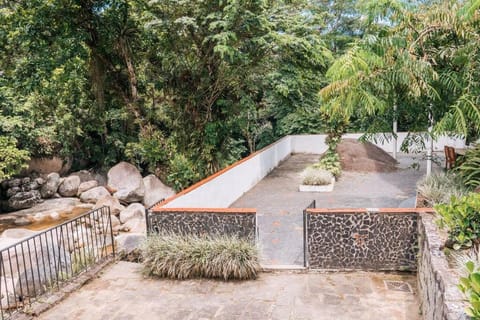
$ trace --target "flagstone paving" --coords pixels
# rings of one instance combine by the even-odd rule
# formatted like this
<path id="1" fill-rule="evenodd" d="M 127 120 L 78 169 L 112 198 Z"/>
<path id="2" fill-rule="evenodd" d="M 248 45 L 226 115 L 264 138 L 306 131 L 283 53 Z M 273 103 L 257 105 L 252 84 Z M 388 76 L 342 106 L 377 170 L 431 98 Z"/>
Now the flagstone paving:
<path id="1" fill-rule="evenodd" d="M 103 273 L 59 304 L 39 317 L 39 319 L 86 319 L 93 320 L 156 319 L 163 320 L 190 319 L 233 320 L 237 319 L 270 320 L 278 319 L 319 320 L 420 320 L 419 309 L 414 292 L 388 290 L 384 280 L 390 280 L 403 285 L 403 289 L 415 289 L 415 276 L 406 274 L 360 272 L 350 273 L 292 273 L 288 272 L 270 273 L 262 273 L 257 280 L 238 282 L 228 282 L 208 280 L 195 280 L 179 281 L 145 278 L 141 275 L 139 263 L 119 262 L 106 268 Z"/>

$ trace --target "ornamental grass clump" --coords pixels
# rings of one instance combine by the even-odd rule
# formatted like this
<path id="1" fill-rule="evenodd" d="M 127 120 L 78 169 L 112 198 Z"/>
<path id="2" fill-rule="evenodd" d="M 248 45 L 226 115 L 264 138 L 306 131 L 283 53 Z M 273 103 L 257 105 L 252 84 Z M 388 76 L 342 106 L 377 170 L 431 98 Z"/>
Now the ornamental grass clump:
<path id="1" fill-rule="evenodd" d="M 240 280 L 255 279 L 260 271 L 259 254 L 255 244 L 247 240 L 231 236 L 206 236 L 184 235 L 152 235 L 146 241 L 141 248 L 145 275 L 177 279 L 202 278 L 219 278 L 225 280 L 236 279 Z"/>
<path id="2" fill-rule="evenodd" d="M 302 179 L 302 184 L 307 185 L 311 185 L 318 186 L 327 185 L 332 183 L 333 176 L 331 172 L 328 171 L 323 169 L 319 169 L 312 167 L 307 167 L 302 173 L 301 175 Z"/>
<path id="3" fill-rule="evenodd" d="M 449 203 L 452 197 L 452 196 L 459 198 L 468 194 L 468 190 L 465 186 L 461 177 L 454 173 L 448 172 L 447 173 L 441 172 L 426 177 L 417 183 L 417 191 L 425 198 L 429 205 L 444 204 Z"/>

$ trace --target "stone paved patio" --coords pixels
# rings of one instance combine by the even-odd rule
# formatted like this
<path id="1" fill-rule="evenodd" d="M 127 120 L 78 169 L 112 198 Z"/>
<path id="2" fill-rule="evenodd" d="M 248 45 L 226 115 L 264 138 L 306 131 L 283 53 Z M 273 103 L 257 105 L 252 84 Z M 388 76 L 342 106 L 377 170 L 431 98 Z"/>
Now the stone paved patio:
<path id="1" fill-rule="evenodd" d="M 139 273 L 140 265 L 126 262 L 120 262 L 106 268 L 102 274 L 43 315 L 38 319 L 87 319 L 91 320 L 150 319 L 168 320 L 185 319 L 226 319 L 254 319 L 265 320 L 270 319 L 335 320 L 421 320 L 415 294 L 410 292 L 388 290 L 383 280 L 399 281 L 407 283 L 415 290 L 415 277 L 411 275 L 360 272 L 350 273 L 263 273 L 256 281 L 230 282 L 203 280 L 176 281 L 157 279 L 146 279 Z"/>
<path id="2" fill-rule="evenodd" d="M 318 208 L 383 208 L 414 207 L 416 183 L 425 173 L 426 162 L 418 155 L 398 154 L 399 170 L 389 173 L 371 173 L 343 172 L 333 191 L 328 193 L 299 192 L 298 187 L 301 182 L 300 174 L 304 168 L 318 161 L 320 155 L 304 154 L 294 154 L 275 169 L 254 187 L 235 202 L 231 207 L 246 207 L 257 208 L 257 221 L 259 229 L 259 240 L 263 265 L 292 265 L 303 266 L 303 211 L 314 199 Z M 421 167 L 417 170 L 411 166 L 417 162 Z"/>

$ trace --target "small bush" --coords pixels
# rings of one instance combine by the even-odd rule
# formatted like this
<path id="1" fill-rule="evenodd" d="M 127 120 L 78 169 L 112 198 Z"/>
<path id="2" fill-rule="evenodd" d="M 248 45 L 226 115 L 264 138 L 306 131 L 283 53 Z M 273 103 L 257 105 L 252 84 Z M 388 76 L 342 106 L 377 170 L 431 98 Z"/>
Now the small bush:
<path id="1" fill-rule="evenodd" d="M 142 128 L 138 138 L 138 142 L 128 142 L 125 149 L 125 154 L 128 160 L 133 163 L 138 167 L 144 166 L 149 170 L 147 171 L 153 173 L 159 164 L 167 161 L 169 153 L 169 146 L 164 136 L 160 130 L 151 125 L 147 125 Z"/>
<path id="2" fill-rule="evenodd" d="M 255 279 L 260 269 L 258 251 L 255 245 L 247 240 L 226 236 L 199 236 L 189 235 L 185 236 L 175 235 L 154 235 L 147 238 L 141 250 L 145 273 L 150 276 L 156 276 L 177 279 L 200 278 L 220 278 L 225 280 L 236 279 Z"/>
<path id="3" fill-rule="evenodd" d="M 197 166 L 183 154 L 175 154 L 173 158 L 169 162 L 169 169 L 170 173 L 167 177 L 167 181 L 177 192 L 187 187 L 200 180 L 201 176 L 196 170 Z"/>
<path id="4" fill-rule="evenodd" d="M 466 263 L 466 267 L 468 271 L 468 275 L 465 277 L 461 277 L 459 287 L 464 294 L 468 300 L 470 306 L 466 310 L 467 315 L 471 317 L 471 319 L 480 319 L 480 271 L 473 261 L 471 261 Z"/>
<path id="5" fill-rule="evenodd" d="M 0 136 L 0 183 L 3 179 L 7 179 L 16 174 L 21 170 L 27 167 L 27 162 L 30 158 L 28 152 L 24 150 L 17 149 L 17 142 L 15 138 L 3 136 Z"/>
<path id="6" fill-rule="evenodd" d="M 439 223 L 440 227 L 447 227 L 448 231 L 449 239 L 454 242 L 453 249 L 457 250 L 461 248 L 467 248 L 471 247 L 477 242 L 480 235 L 480 194 L 472 193 L 468 195 L 460 198 L 452 197 L 450 204 L 439 204 L 434 207 L 437 212 L 440 216 Z"/>
<path id="7" fill-rule="evenodd" d="M 324 156 L 320 159 L 319 163 L 314 164 L 313 167 L 317 169 L 321 169 L 325 170 L 329 172 L 336 178 L 338 178 L 341 174 L 342 169 L 341 166 L 340 160 L 338 155 L 339 154 L 334 151 L 327 151 Z"/>
<path id="8" fill-rule="evenodd" d="M 302 183 L 305 185 L 318 185 L 316 186 L 326 185 L 330 184 L 333 177 L 332 173 L 326 170 L 322 169 L 317 169 L 313 167 L 308 167 L 301 173 L 302 179 Z"/>
<path id="9" fill-rule="evenodd" d="M 464 186 L 462 178 L 455 174 L 450 172 L 446 173 L 442 172 L 440 173 L 433 174 L 424 178 L 417 183 L 417 191 L 426 198 L 427 202 L 432 206 L 438 204 L 445 204 L 449 202 L 452 196 L 454 196 L 458 198 L 468 194 L 468 189 Z"/>

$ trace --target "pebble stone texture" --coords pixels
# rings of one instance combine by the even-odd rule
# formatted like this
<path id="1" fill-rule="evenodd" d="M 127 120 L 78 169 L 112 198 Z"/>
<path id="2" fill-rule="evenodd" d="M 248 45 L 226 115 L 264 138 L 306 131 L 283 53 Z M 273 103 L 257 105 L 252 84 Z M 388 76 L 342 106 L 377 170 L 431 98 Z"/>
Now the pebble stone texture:
<path id="1" fill-rule="evenodd" d="M 417 275 L 419 298 L 421 302 L 421 308 L 424 319 L 433 320 L 457 320 L 470 319 L 465 313 L 466 304 L 462 295 L 457 287 L 460 278 L 449 268 L 447 260 L 441 248 L 444 242 L 440 236 L 431 214 L 425 213 L 421 213 L 419 224 L 420 250 Z"/>
<path id="2" fill-rule="evenodd" d="M 418 213 L 400 213 L 354 212 L 347 210 L 342 213 L 307 213 L 308 264 L 310 268 L 327 269 L 357 269 L 380 270 L 416 270 L 416 258 L 418 245 L 417 228 Z"/>
<path id="3" fill-rule="evenodd" d="M 180 212 L 154 212 L 149 215 L 151 229 L 158 233 L 190 234 L 201 235 L 207 234 L 212 235 L 225 235 L 236 236 L 240 238 L 245 238 L 254 241 L 256 234 L 256 212 L 249 213 L 241 212 L 237 213 L 209 212 Z"/>

